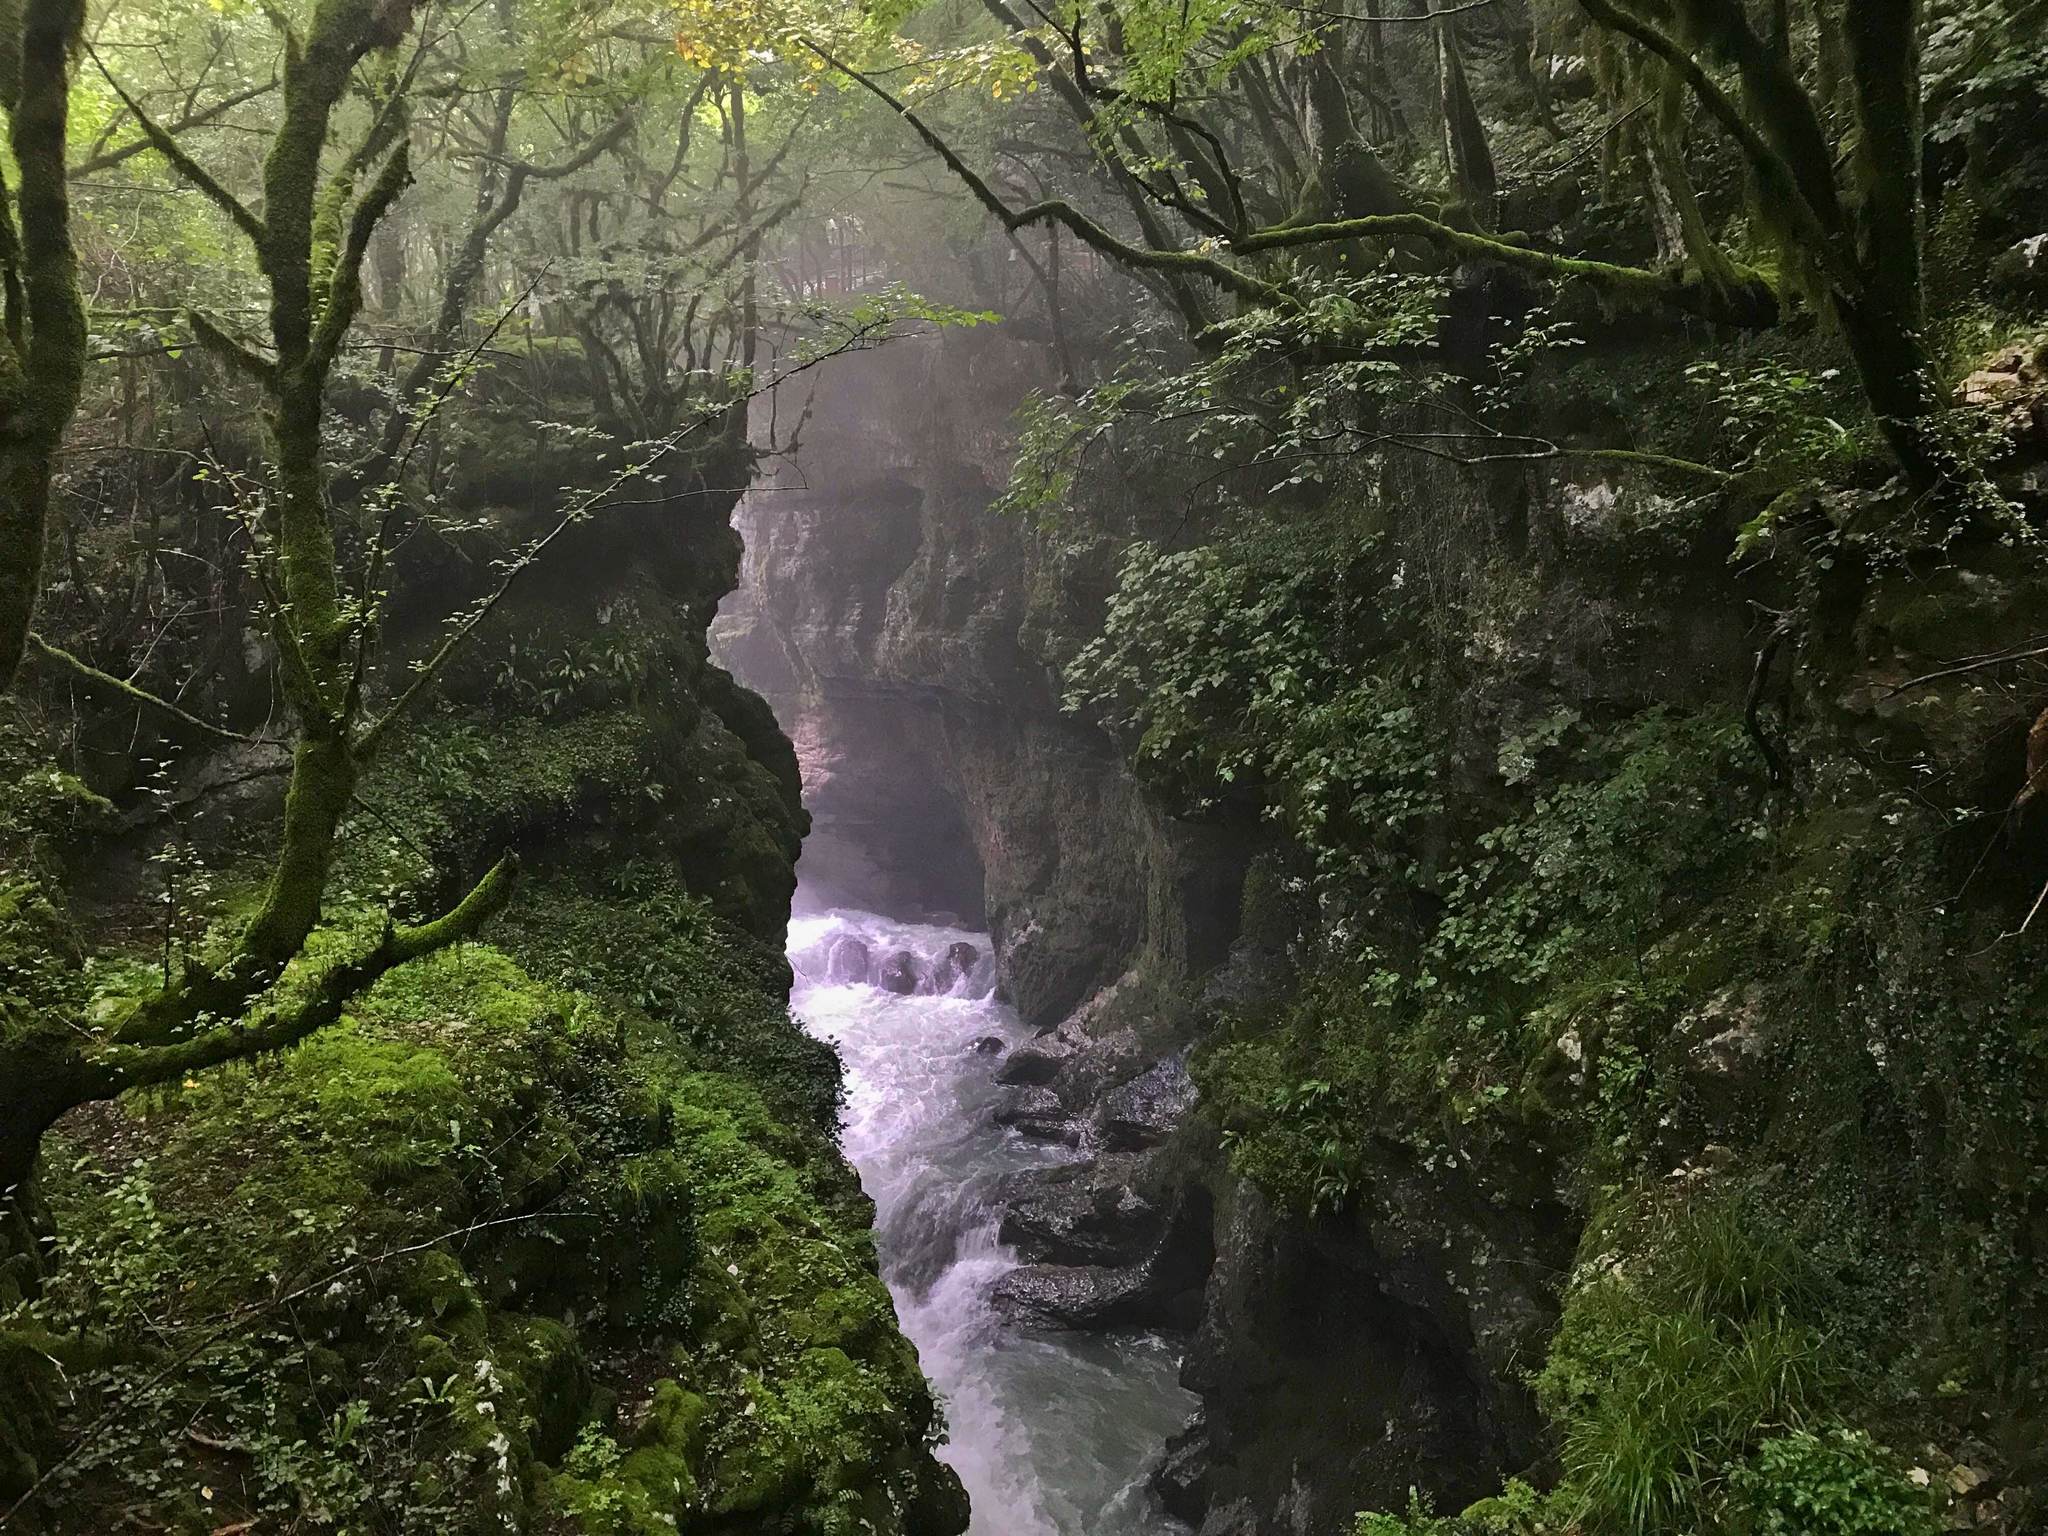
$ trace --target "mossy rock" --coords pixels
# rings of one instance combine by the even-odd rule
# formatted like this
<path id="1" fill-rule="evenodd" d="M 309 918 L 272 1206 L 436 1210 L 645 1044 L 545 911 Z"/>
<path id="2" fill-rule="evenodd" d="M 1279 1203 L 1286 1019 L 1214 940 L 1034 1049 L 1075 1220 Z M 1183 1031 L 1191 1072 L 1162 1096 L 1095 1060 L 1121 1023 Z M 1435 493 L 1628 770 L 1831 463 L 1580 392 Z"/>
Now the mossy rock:
<path id="1" fill-rule="evenodd" d="M 497 1531 L 568 1510 L 586 1531 L 703 1531 L 741 1513 L 793 1530 L 839 1530 L 851 1508 L 906 1536 L 950 1536 L 901 1522 L 939 1472 L 928 1448 L 936 1411 L 875 1268 L 868 1205 L 824 1124 L 783 1110 L 732 1045 L 797 1027 L 749 964 L 738 964 L 711 993 L 676 1000 L 676 1028 L 534 977 L 501 950 L 467 944 L 393 972 L 341 1022 L 282 1055 L 214 1072 L 60 1128 L 49 1183 L 64 1259 L 26 1315 L 33 1325 L 111 1346 L 68 1365 L 73 1392 L 11 1399 L 1 1448 L 17 1482 L 105 1409 L 116 1427 L 74 1444 L 73 1476 L 47 1489 L 41 1516 L 53 1531 L 99 1531 L 116 1503 L 186 1523 L 274 1513 L 312 1487 L 334 1520 L 372 1525 L 399 1510 L 457 1533 Z M 684 923 L 671 938 L 675 964 L 717 974 L 720 926 Z M 164 1375 L 149 1359 L 155 1339 L 246 1316 Z M 717 1022 L 705 1057 L 689 1041 L 690 1008 L 711 999 L 752 1019 L 748 1035 Z M 624 1359 L 652 1352 L 666 1363 L 649 1402 L 638 1401 Z M 191 1424 L 230 1449 L 195 1456 L 184 1435 Z M 6 1334 L 28 1381 L 38 1359 Z M 629 1443 L 597 1456 L 612 1423 Z"/>

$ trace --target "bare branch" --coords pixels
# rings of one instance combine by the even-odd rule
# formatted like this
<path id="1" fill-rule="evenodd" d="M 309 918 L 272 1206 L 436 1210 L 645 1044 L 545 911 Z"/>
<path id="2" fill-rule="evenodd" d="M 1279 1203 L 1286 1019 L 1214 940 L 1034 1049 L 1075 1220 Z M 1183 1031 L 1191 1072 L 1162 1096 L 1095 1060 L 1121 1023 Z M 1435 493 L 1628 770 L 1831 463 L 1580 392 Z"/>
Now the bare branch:
<path id="1" fill-rule="evenodd" d="M 802 44 L 826 63 L 882 100 L 901 116 L 992 216 L 1011 232 L 1039 223 L 1058 222 L 1086 243 L 1131 266 L 1204 276 L 1238 295 L 1270 303 L 1284 302 L 1285 294 L 1270 283 L 1196 250 L 1136 246 L 1120 238 L 1062 199 L 1048 199 L 1014 211 L 916 113 L 869 76 L 849 66 L 807 38 Z"/>
<path id="2" fill-rule="evenodd" d="M 190 713 L 178 705 L 113 674 L 93 666 L 71 652 L 51 644 L 37 633 L 28 635 L 28 649 L 38 657 L 59 664 L 93 685 L 150 708 L 217 739 L 241 743 L 267 744 L 260 738 L 215 724 Z"/>
<path id="3" fill-rule="evenodd" d="M 278 82 L 274 79 L 235 92 L 205 108 L 189 112 L 175 121 L 161 126 L 161 133 L 173 136 L 213 122 L 235 107 L 256 99 L 276 89 Z M 145 132 L 144 136 L 116 149 L 97 154 L 69 167 L 68 174 L 75 178 L 106 170 L 154 147 L 156 142 Z"/>
<path id="4" fill-rule="evenodd" d="M 104 78 L 136 119 L 151 146 L 164 156 L 185 180 L 222 210 L 252 242 L 261 247 L 267 238 L 266 226 L 260 219 L 180 147 L 170 132 L 158 124 L 114 76 L 96 50 L 88 43 L 86 47 Z"/>

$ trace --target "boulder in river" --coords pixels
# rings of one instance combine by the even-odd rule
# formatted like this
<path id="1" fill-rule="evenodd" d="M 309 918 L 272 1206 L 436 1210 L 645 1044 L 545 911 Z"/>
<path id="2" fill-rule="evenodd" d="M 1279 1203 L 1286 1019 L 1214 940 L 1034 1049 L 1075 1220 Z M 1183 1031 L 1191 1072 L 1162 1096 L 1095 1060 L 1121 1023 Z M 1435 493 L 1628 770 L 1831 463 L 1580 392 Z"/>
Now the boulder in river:
<path id="1" fill-rule="evenodd" d="M 1161 1242 L 1167 1214 L 1102 1161 L 1023 1171 L 1006 1181 L 999 1194 L 1005 1206 L 998 1237 L 1029 1262 L 1062 1265 L 1128 1266 L 1143 1262 Z"/>
<path id="2" fill-rule="evenodd" d="M 995 1121 L 1033 1139 L 1078 1146 L 1080 1139 L 1080 1129 L 1057 1095 L 1051 1089 L 1040 1086 L 1018 1086 L 995 1108 Z"/>
<path id="3" fill-rule="evenodd" d="M 1006 1086 L 1044 1087 L 1052 1081 L 1060 1069 L 1062 1058 L 1047 1052 L 1035 1045 L 1021 1047 L 1012 1053 L 997 1075 L 997 1081 Z"/>
<path id="4" fill-rule="evenodd" d="M 899 995 L 911 995 L 918 991 L 920 972 L 916 957 L 909 950 L 897 950 L 884 962 L 875 981 L 882 990 Z"/>
<path id="5" fill-rule="evenodd" d="M 975 1041 L 972 1048 L 976 1054 L 987 1056 L 1001 1055 L 1005 1048 L 1005 1043 L 1000 1036 L 991 1034 L 982 1036 Z"/>
<path id="6" fill-rule="evenodd" d="M 872 965 L 869 949 L 863 941 L 851 936 L 844 936 L 833 943 L 828 956 L 827 975 L 829 981 L 839 984 L 865 983 L 870 980 Z"/>
<path id="7" fill-rule="evenodd" d="M 1143 1324 L 1149 1311 L 1145 1276 L 1136 1270 L 1043 1264 L 1022 1266 L 1000 1277 L 990 1295 L 995 1308 L 1014 1319 L 1062 1329 L 1096 1331 Z"/>
<path id="8" fill-rule="evenodd" d="M 1086 1039 L 1070 1027 L 1064 1026 L 1039 1032 L 1029 1043 L 1014 1050 L 997 1075 L 997 1081 L 1008 1086 L 1026 1085 L 1039 1086 L 1050 1084 L 1086 1045 Z"/>
<path id="9" fill-rule="evenodd" d="M 1110 1151 L 1136 1151 L 1158 1145 L 1178 1126 L 1194 1106 L 1196 1091 L 1181 1056 L 1173 1056 L 1161 1061 L 1107 1094 L 1101 1102 L 1095 1118 L 1101 1144 Z"/>

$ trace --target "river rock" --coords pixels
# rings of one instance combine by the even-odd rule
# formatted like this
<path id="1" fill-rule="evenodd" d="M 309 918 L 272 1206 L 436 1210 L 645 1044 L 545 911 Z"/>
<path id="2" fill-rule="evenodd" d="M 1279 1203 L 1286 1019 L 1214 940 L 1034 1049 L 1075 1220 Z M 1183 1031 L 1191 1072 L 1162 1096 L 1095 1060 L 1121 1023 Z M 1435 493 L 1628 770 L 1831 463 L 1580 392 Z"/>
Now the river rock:
<path id="1" fill-rule="evenodd" d="M 1066 1023 L 1041 1032 L 1030 1043 L 1013 1051 L 997 1075 L 997 1081 L 1006 1086 L 1041 1086 L 1051 1083 L 1088 1043 L 1085 1037 Z"/>
<path id="2" fill-rule="evenodd" d="M 1210 1458 L 1209 1436 L 1201 1413 L 1196 1413 L 1182 1430 L 1168 1441 L 1163 1455 L 1152 1469 L 1149 1482 L 1167 1513 L 1191 1526 L 1202 1521 L 1210 1503 L 1205 1486 L 1205 1476 Z"/>
<path id="3" fill-rule="evenodd" d="M 981 951 L 965 940 L 954 940 L 938 958 L 938 965 L 932 968 L 932 991 L 951 991 L 975 972 L 975 965 L 981 961 Z"/>
<path id="4" fill-rule="evenodd" d="M 972 1049 L 977 1054 L 987 1056 L 1001 1055 L 1005 1048 L 1005 1042 L 997 1035 L 985 1035 L 974 1041 Z"/>
<path id="5" fill-rule="evenodd" d="M 1103 1164 L 1098 1162 L 1027 1171 L 1011 1177 L 997 1192 L 1005 1208 L 999 1231 L 1000 1240 L 1031 1262 L 1065 1265 L 1129 1266 L 1143 1262 L 1157 1246 L 1165 1230 L 1165 1211 Z"/>
<path id="6" fill-rule="evenodd" d="M 996 1122 L 1033 1139 L 1075 1145 L 1080 1142 L 1080 1129 L 1053 1090 L 1040 1086 L 1018 1086 L 998 1105 L 994 1113 Z"/>
<path id="7" fill-rule="evenodd" d="M 898 995 L 912 995 L 918 990 L 920 974 L 916 957 L 908 950 L 897 950 L 884 962 L 875 983 L 883 990 Z"/>
<path id="8" fill-rule="evenodd" d="M 1023 1086 L 1042 1087 L 1052 1081 L 1058 1074 L 1063 1058 L 1047 1051 L 1034 1044 L 1025 1046 L 1013 1051 L 996 1076 L 997 1082 L 1005 1086 Z"/>
<path id="9" fill-rule="evenodd" d="M 841 984 L 857 984 L 869 982 L 873 963 L 868 946 L 858 938 L 847 936 L 836 941 L 830 949 L 827 965 L 827 977 L 830 982 Z"/>
<path id="10" fill-rule="evenodd" d="M 1150 1311 L 1145 1276 L 1139 1271 L 1089 1266 L 1025 1265 L 1002 1276 L 991 1290 L 992 1305 L 1011 1319 L 1059 1329 L 1094 1331 L 1147 1324 Z"/>
<path id="11" fill-rule="evenodd" d="M 935 969 L 933 979 L 933 990 L 942 993 L 952 992 L 959 983 L 971 977 L 980 957 L 978 949 L 969 942 L 956 941 L 948 946 Z"/>
<path id="12" fill-rule="evenodd" d="M 1010 1318 L 1047 1327 L 1080 1331 L 1099 1331 L 1118 1328 L 1191 1329 L 1200 1318 L 1202 1271 L 1190 1273 L 1164 1246 L 1150 1260 L 1133 1266 L 1034 1264 L 1021 1266 L 1000 1278 L 990 1292 L 993 1305 Z"/>
<path id="13" fill-rule="evenodd" d="M 1200 1315 L 1201 1294 L 1213 1260 L 1213 1203 L 1206 1186 L 1171 1177 L 1150 1158 L 1113 1157 L 1014 1174 L 997 1189 L 1005 1208 L 999 1236 L 1029 1262 L 998 1285 L 999 1298 L 1010 1313 L 1045 1326 L 1082 1329 L 1117 1327 L 1192 1329 Z"/>
<path id="14" fill-rule="evenodd" d="M 1161 1061 L 1108 1094 L 1101 1101 L 1095 1120 L 1098 1140 L 1109 1151 L 1134 1151 L 1158 1145 L 1181 1123 L 1195 1104 L 1196 1091 L 1182 1058 L 1177 1055 Z"/>

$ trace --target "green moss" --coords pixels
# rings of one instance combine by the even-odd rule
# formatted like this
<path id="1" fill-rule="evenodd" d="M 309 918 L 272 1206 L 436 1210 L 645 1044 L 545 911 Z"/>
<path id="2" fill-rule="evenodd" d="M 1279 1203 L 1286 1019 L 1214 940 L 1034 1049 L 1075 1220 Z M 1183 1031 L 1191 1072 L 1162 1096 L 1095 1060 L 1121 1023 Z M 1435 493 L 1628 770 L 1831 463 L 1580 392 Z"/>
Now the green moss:
<path id="1" fill-rule="evenodd" d="M 561 873 L 534 880 L 501 928 L 503 941 L 532 971 L 602 995 L 612 1004 L 673 1032 L 694 1049 L 752 1081 L 781 1115 L 823 1131 L 836 1127 L 841 1098 L 840 1066 L 833 1050 L 796 1027 L 780 999 L 788 969 L 780 953 L 720 917 L 711 902 L 688 892 L 667 868 L 632 859 L 601 880 Z"/>
<path id="2" fill-rule="evenodd" d="M 693 1530 L 742 1510 L 801 1529 L 837 1530 L 838 1509 L 908 1509 L 940 1475 L 926 1450 L 935 1411 L 875 1270 L 866 1203 L 823 1126 L 787 1116 L 748 1080 L 701 1065 L 683 1031 L 535 978 L 501 950 L 463 945 L 391 973 L 346 1020 L 280 1057 L 217 1071 L 67 1130 L 50 1193 L 65 1240 L 53 1281 L 0 1332 L 17 1349 L 30 1327 L 105 1341 L 95 1362 L 72 1361 L 73 1396 L 56 1430 L 75 1439 L 72 1458 L 48 1491 L 54 1529 L 93 1529 L 111 1500 L 217 1519 L 294 1507 L 308 1488 L 342 1522 L 430 1520 L 449 1531 L 498 1529 L 547 1509 L 574 1514 L 589 1531 Z M 647 1402 L 613 1362 L 648 1351 L 664 1364 Z M 234 1450 L 197 1455 L 184 1434 L 191 1423 Z M 715 955 L 713 931 L 685 929 L 676 942 Z M 195 1341 L 163 1370 L 156 1339 Z M 756 984 L 752 1007 L 795 1028 Z M 736 972 L 724 982 L 734 1007 L 749 988 Z M 116 1427 L 76 1439 L 104 1411 Z M 615 1422 L 617 1457 L 595 1456 Z M 679 1023 L 703 997 L 677 1002 Z"/>
<path id="3" fill-rule="evenodd" d="M 758 704 L 706 667 L 709 708 L 679 688 L 663 700 L 610 701 L 590 710 L 569 702 L 557 713 L 438 717 L 380 767 L 365 789 L 366 813 L 344 867 L 344 883 L 366 894 L 399 885 L 432 889 L 437 878 L 481 867 L 508 847 L 541 848 L 562 865 L 602 869 L 625 859 L 659 859 L 723 916 L 761 939 L 780 941 L 803 823 L 787 744 L 764 764 Z M 726 725 L 727 715 L 742 721 L 746 736 Z"/>

